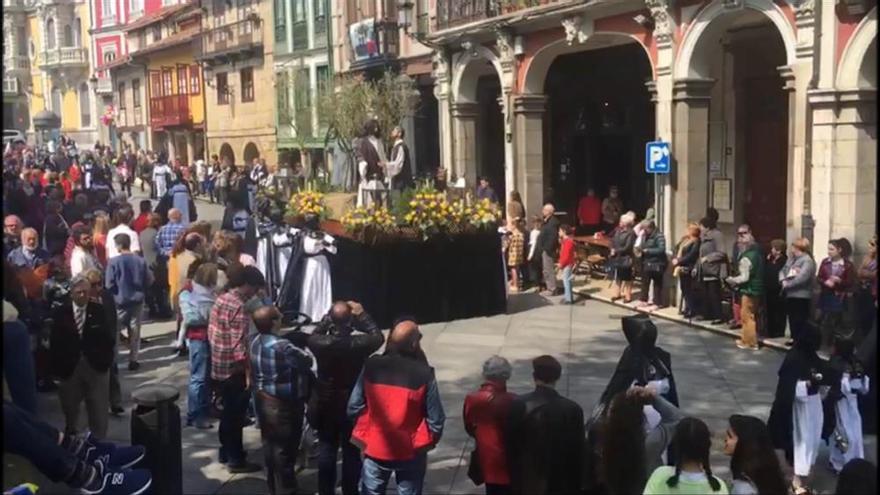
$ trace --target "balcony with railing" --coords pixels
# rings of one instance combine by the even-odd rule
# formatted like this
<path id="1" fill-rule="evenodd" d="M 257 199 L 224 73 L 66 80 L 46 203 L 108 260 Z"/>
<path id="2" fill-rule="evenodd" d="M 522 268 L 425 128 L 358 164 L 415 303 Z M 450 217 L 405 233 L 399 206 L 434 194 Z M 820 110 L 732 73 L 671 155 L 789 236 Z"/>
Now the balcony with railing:
<path id="1" fill-rule="evenodd" d="M 19 12 L 23 12 L 29 7 L 27 3 L 23 0 L 3 0 L 3 6 L 4 10 L 8 13 Z"/>
<path id="2" fill-rule="evenodd" d="M 41 66 L 44 70 L 60 68 L 87 67 L 89 63 L 87 49 L 79 47 L 58 47 L 44 51 L 42 55 Z"/>
<path id="3" fill-rule="evenodd" d="M 30 72 L 30 57 L 23 55 L 12 55 L 5 57 L 4 63 L 4 69 L 8 71 L 18 71 L 28 73 Z"/>
<path id="4" fill-rule="evenodd" d="M 368 30 L 362 32 L 355 38 L 350 38 L 352 58 L 350 70 L 366 70 L 381 67 L 386 68 L 390 65 L 396 64 L 399 53 L 399 39 L 400 31 L 397 22 L 376 20 L 372 31 Z"/>
<path id="5" fill-rule="evenodd" d="M 226 63 L 230 61 L 244 59 L 256 56 L 262 56 L 263 50 L 263 22 L 257 14 L 253 13 L 246 19 L 223 25 L 206 31 L 202 34 L 200 52 L 198 60 L 214 64 Z"/>
<path id="6" fill-rule="evenodd" d="M 155 97 L 150 99 L 150 127 L 158 129 L 173 126 L 187 125 L 192 123 L 192 117 L 189 107 L 189 97 L 186 95 L 166 95 L 168 96 Z"/>
<path id="7" fill-rule="evenodd" d="M 539 6 L 572 2 L 572 0 L 437 0 L 436 30 L 443 30 L 475 22 L 486 20 L 517 11 Z"/>

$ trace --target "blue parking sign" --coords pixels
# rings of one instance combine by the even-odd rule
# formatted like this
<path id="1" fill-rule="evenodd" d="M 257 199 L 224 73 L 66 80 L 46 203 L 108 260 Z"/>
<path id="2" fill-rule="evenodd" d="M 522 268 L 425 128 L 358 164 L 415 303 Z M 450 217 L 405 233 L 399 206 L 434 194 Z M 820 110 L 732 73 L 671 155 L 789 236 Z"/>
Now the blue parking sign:
<path id="1" fill-rule="evenodd" d="M 669 174 L 671 170 L 671 157 L 670 146 L 668 142 L 660 141 L 655 141 L 646 143 L 646 172 L 653 174 Z"/>

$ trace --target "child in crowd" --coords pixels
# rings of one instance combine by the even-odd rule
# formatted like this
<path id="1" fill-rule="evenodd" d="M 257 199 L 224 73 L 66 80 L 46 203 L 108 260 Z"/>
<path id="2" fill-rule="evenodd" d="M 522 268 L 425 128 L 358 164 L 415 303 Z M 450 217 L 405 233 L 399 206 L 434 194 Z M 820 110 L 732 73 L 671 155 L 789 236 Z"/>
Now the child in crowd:
<path id="1" fill-rule="evenodd" d="M 706 424 L 697 418 L 688 417 L 681 420 L 676 428 L 673 443 L 673 451 L 678 454 L 676 466 L 661 466 L 654 471 L 647 483 L 643 493 L 647 495 L 652 494 L 662 495 L 683 494 L 710 494 L 727 495 L 728 491 L 725 483 L 713 475 L 709 461 L 709 455 L 711 444 L 711 434 Z"/>

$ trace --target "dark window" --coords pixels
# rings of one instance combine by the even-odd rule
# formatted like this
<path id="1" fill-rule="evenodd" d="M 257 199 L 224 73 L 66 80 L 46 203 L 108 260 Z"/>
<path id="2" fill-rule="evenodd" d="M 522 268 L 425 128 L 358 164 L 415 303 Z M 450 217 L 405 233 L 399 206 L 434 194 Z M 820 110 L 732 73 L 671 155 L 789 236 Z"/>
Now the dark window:
<path id="1" fill-rule="evenodd" d="M 118 100 L 119 98 L 118 107 L 120 110 L 124 110 L 126 107 L 126 96 L 125 83 L 119 83 L 118 86 Z"/>
<path id="2" fill-rule="evenodd" d="M 228 84 L 227 73 L 218 73 L 216 76 L 217 104 L 220 105 L 224 105 L 229 103 L 229 97 Z"/>
<path id="3" fill-rule="evenodd" d="M 200 94 L 201 90 L 201 82 L 200 67 L 197 65 L 191 65 L 190 68 L 190 91 L 189 91 L 191 95 L 196 95 Z"/>
<path id="4" fill-rule="evenodd" d="M 182 95 L 186 95 L 188 92 L 188 76 L 187 72 L 188 66 L 184 65 L 177 67 L 177 90 L 178 94 Z"/>
<path id="5" fill-rule="evenodd" d="M 133 79 L 132 82 L 132 86 L 133 106 L 138 109 L 141 105 L 140 83 L 141 83 L 140 79 Z"/>
<path id="6" fill-rule="evenodd" d="M 240 71 L 241 90 L 241 102 L 250 102 L 254 101 L 254 91 L 253 68 L 248 67 Z"/>
<path id="7" fill-rule="evenodd" d="M 275 25 L 274 23 L 275 31 L 275 42 L 283 42 L 286 38 L 286 0 L 275 0 L 274 5 Z"/>
<path id="8" fill-rule="evenodd" d="M 174 94 L 173 87 L 173 83 L 172 68 L 162 68 L 162 95 L 166 96 Z"/>

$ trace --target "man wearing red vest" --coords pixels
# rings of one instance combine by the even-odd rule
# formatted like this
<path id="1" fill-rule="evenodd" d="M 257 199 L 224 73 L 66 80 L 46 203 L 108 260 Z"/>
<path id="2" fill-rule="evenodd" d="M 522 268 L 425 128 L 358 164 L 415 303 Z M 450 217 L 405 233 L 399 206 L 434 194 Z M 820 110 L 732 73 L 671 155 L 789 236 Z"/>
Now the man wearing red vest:
<path id="1" fill-rule="evenodd" d="M 428 365 L 426 357 L 420 346 L 421 335 L 416 322 L 411 318 L 399 318 L 387 340 L 385 354 L 369 358 L 352 392 L 348 405 L 348 415 L 356 422 L 350 440 L 363 450 L 364 458 L 361 477 L 361 495 L 384 495 L 391 473 L 395 474 L 399 495 L 418 495 L 422 493 L 427 453 L 439 442 L 443 429 L 445 417 L 433 368 Z"/>

